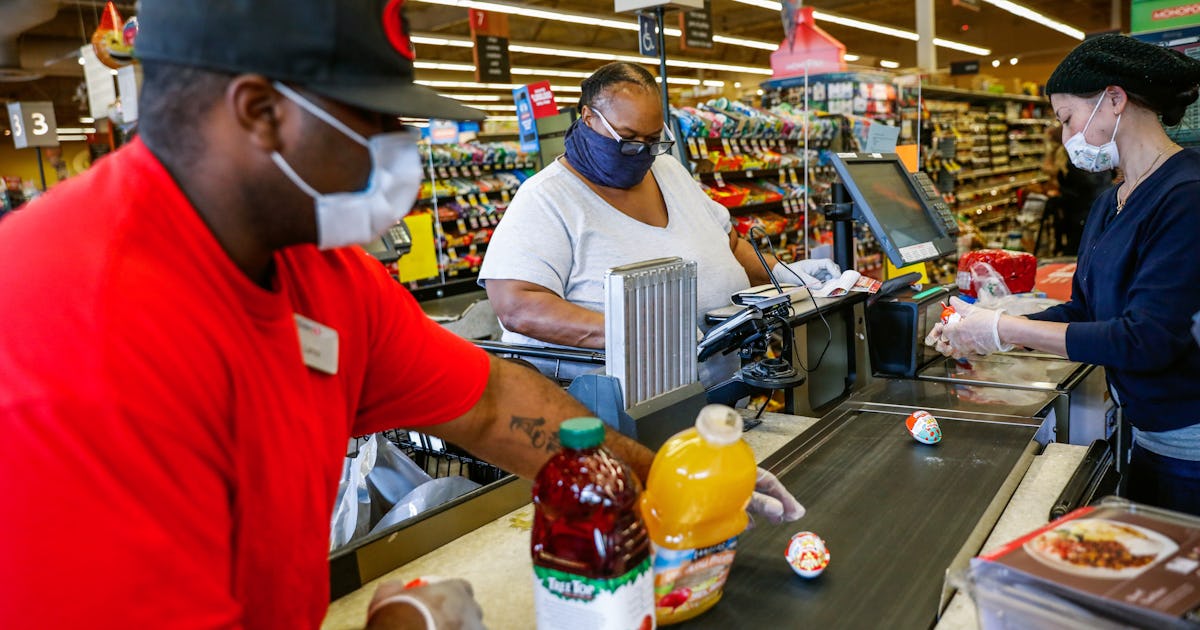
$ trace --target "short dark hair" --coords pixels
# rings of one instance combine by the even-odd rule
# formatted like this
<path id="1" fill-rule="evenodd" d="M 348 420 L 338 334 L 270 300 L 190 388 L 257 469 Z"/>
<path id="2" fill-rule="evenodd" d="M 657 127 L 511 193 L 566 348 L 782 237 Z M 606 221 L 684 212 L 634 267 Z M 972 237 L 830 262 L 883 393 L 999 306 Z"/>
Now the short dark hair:
<path id="1" fill-rule="evenodd" d="M 167 156 L 187 159 L 200 156 L 206 143 L 195 129 L 200 119 L 220 101 L 232 75 L 191 66 L 148 60 L 143 61 L 143 84 L 139 102 L 138 132 L 148 146 Z"/>
<path id="2" fill-rule="evenodd" d="M 596 103 L 604 99 L 606 91 L 613 86 L 623 83 L 630 83 L 648 90 L 657 91 L 658 85 L 654 76 L 647 69 L 640 65 L 627 62 L 613 62 L 602 66 L 581 82 L 582 93 L 579 102 L 579 109 L 586 105 L 591 107 Z"/>

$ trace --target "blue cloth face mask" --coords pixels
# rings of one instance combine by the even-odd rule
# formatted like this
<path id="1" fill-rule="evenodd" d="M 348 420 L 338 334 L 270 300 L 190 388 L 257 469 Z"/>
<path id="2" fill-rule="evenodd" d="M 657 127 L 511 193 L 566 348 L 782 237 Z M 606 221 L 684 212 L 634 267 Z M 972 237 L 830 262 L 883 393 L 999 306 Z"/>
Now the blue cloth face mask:
<path id="1" fill-rule="evenodd" d="M 619 138 L 599 112 L 592 110 L 603 122 L 613 137 L 607 137 L 595 131 L 580 119 L 576 120 L 568 130 L 565 139 L 565 153 L 570 165 L 583 176 L 597 185 L 620 189 L 629 189 L 641 182 L 650 170 L 656 157 L 648 148 L 630 156 L 622 153 Z"/>
<path id="2" fill-rule="evenodd" d="M 364 243 L 373 240 L 409 213 L 420 189 L 422 173 L 417 143 L 419 136 L 413 130 L 381 133 L 366 139 L 339 120 L 284 84 L 276 82 L 275 88 L 309 113 L 333 127 L 367 149 L 371 158 L 372 168 L 367 187 L 362 191 L 321 194 L 303 180 L 277 151 L 271 154 L 271 158 L 289 180 L 314 200 L 319 249 L 329 249 Z"/>

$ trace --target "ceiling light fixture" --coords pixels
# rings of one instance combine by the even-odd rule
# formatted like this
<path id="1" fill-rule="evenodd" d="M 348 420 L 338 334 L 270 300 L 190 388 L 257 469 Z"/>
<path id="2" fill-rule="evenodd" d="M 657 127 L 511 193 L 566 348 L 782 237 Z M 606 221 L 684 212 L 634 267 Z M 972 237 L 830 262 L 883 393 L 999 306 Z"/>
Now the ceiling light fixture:
<path id="1" fill-rule="evenodd" d="M 998 59 L 994 59 L 991 63 L 992 67 L 994 68 L 998 68 L 1001 64 L 1000 60 Z"/>
<path id="2" fill-rule="evenodd" d="M 859 61 L 861 57 L 855 54 L 844 54 L 843 57 L 844 61 L 850 62 L 854 62 Z"/>
<path id="3" fill-rule="evenodd" d="M 815 10 L 812 17 L 818 21 L 823 21 L 848 27 L 891 36 L 912 41 L 919 41 L 919 35 L 912 31 L 865 21 L 822 11 Z M 937 46 L 983 56 L 990 55 L 990 49 L 983 48 L 940 38 L 935 38 L 933 43 Z M 769 0 L 733 0 L 737 2 L 770 10 L 778 14 L 783 9 L 780 2 Z"/>
<path id="4" fill-rule="evenodd" d="M 452 89 L 458 88 L 463 89 L 506 90 L 510 91 L 525 86 L 521 84 L 480 83 L 465 81 L 418 80 L 417 80 L 416 79 L 415 83 L 429 87 Z M 580 86 L 552 85 L 551 88 L 553 92 L 567 92 L 582 93 Z"/>
<path id="5" fill-rule="evenodd" d="M 456 99 L 457 100 L 467 102 L 497 102 L 502 100 L 501 95 L 465 95 L 445 93 L 440 93 L 439 96 Z"/>
<path id="6" fill-rule="evenodd" d="M 900 63 L 895 61 L 889 60 L 880 60 L 878 64 L 882 67 L 890 69 L 896 69 L 900 67 Z"/>
<path id="7" fill-rule="evenodd" d="M 982 0 L 986 3 L 1023 18 L 1035 22 L 1080 41 L 1084 40 L 1086 34 L 1081 30 L 1053 19 L 1032 9 L 1008 0 Z"/>
<path id="8" fill-rule="evenodd" d="M 1017 65 L 1019 61 L 1018 57 L 1013 57 L 1009 59 L 1009 64 L 1012 65 Z"/>

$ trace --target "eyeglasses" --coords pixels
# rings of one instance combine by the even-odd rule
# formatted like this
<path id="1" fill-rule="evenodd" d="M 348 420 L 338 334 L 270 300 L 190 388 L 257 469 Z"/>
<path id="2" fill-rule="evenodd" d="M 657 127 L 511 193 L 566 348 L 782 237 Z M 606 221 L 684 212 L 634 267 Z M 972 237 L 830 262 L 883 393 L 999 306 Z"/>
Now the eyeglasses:
<path id="1" fill-rule="evenodd" d="M 618 143 L 619 151 L 624 155 L 631 156 L 636 155 L 645 150 L 649 151 L 650 155 L 657 156 L 667 153 L 675 145 L 675 140 L 669 128 L 664 126 L 663 131 L 669 140 L 654 142 L 648 142 L 637 140 L 631 140 L 623 138 L 613 129 L 602 113 L 595 109 L 590 109 L 599 117 L 607 131 Z"/>

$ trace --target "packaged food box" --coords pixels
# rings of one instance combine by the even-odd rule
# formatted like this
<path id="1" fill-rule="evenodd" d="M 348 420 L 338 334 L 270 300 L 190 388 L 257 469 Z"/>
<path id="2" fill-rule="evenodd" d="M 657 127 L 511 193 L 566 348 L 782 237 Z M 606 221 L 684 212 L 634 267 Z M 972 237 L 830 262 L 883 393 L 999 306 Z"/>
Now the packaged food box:
<path id="1" fill-rule="evenodd" d="M 959 580 L 976 602 L 981 627 L 987 630 L 1017 628 L 1034 630 L 1083 626 L 1093 630 L 1113 628 L 1195 628 L 1200 622 L 1200 518 L 1145 506 L 1109 497 L 1096 506 L 1082 508 L 995 551 L 972 559 L 967 575 Z"/>

